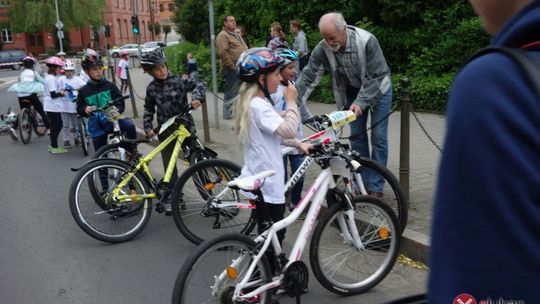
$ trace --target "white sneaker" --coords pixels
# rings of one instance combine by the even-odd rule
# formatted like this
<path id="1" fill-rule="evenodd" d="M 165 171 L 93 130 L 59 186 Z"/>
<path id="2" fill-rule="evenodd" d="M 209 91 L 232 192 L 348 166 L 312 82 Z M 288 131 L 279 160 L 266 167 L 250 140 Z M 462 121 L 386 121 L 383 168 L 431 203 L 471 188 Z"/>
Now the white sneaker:
<path id="1" fill-rule="evenodd" d="M 12 140 L 14 141 L 18 141 L 18 138 L 16 130 L 12 128 L 9 129 L 9 134 Z"/>
<path id="2" fill-rule="evenodd" d="M 172 215 L 172 209 L 171 204 L 172 203 L 168 202 L 164 204 L 165 206 L 165 214 L 169 216 Z"/>

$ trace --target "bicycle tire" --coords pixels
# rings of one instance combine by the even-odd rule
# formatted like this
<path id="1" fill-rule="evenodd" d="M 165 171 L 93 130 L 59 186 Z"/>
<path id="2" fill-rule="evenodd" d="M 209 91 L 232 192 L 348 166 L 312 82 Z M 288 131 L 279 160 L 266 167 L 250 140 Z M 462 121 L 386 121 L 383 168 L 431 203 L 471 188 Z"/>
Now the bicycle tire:
<path id="1" fill-rule="evenodd" d="M 93 157 L 94 159 L 101 158 L 107 158 L 118 159 L 124 161 L 125 161 L 125 149 L 120 148 L 120 143 L 116 142 L 118 143 L 113 143 L 103 146 L 94 153 Z"/>
<path id="2" fill-rule="evenodd" d="M 408 220 L 408 205 L 406 197 L 397 178 L 388 168 L 377 162 L 369 158 L 363 157 L 355 157 L 353 158 L 361 164 L 360 170 L 370 169 L 381 175 L 384 179 L 386 184 L 390 186 L 391 191 L 385 191 L 384 196 L 381 200 L 386 204 L 390 206 L 395 213 L 398 219 L 400 225 L 401 233 L 405 230 Z"/>
<path id="3" fill-rule="evenodd" d="M 363 293 L 372 288 L 385 278 L 395 263 L 399 250 L 400 241 L 399 224 L 395 215 L 391 208 L 380 200 L 370 196 L 358 196 L 352 200 L 355 216 L 354 220 L 364 247 L 360 249 L 353 245 L 351 240 L 344 236 L 337 221 L 338 216 L 344 216 L 343 211 L 345 203 L 338 203 L 331 206 L 326 214 L 322 216 L 314 231 L 310 245 L 310 264 L 317 279 L 326 289 L 337 294 L 347 296 Z M 376 266 L 373 270 L 371 266 Z M 379 222 L 375 223 L 376 218 Z"/>
<path id="4" fill-rule="evenodd" d="M 19 115 L 18 125 L 18 129 L 21 141 L 24 143 L 22 144 L 27 144 L 30 142 L 32 134 L 32 125 L 30 113 L 30 109 L 23 107 Z"/>
<path id="5" fill-rule="evenodd" d="M 247 236 L 236 234 L 225 234 L 205 242 L 196 248 L 195 252 L 187 258 L 179 272 L 174 285 L 172 300 L 172 304 L 207 303 L 233 303 L 232 296 L 237 283 L 242 280 L 252 260 L 253 255 L 257 252 L 257 244 Z M 263 255 L 259 261 L 254 280 L 260 280 L 261 284 L 270 282 L 271 278 L 270 267 L 267 256 Z M 239 276 L 234 280 L 226 276 L 218 283 L 219 274 L 230 266 L 233 261 L 241 263 L 235 268 Z M 269 304 L 271 299 L 271 293 L 267 291 L 259 295 L 257 303 Z M 257 287 L 253 286 L 251 290 Z"/>
<path id="6" fill-rule="evenodd" d="M 105 242 L 116 243 L 127 241 L 138 235 L 146 227 L 151 215 L 151 201 L 148 199 L 138 203 L 128 202 L 116 204 L 112 202 L 108 203 L 104 197 L 108 192 L 103 188 L 112 189 L 118 176 L 110 177 L 107 170 L 112 170 L 124 173 L 129 170 L 129 165 L 119 160 L 111 159 L 101 159 L 82 167 L 75 176 L 70 187 L 69 196 L 70 211 L 77 225 L 87 234 L 95 239 Z M 140 194 L 148 193 L 147 189 L 151 189 L 142 175 L 137 172 L 132 180 L 121 192 L 128 193 L 132 190 Z M 101 178 L 108 178 L 105 185 Z M 105 231 L 110 228 L 116 231 Z"/>
<path id="7" fill-rule="evenodd" d="M 85 125 L 84 120 L 81 116 L 78 120 L 79 140 L 81 144 L 82 151 L 84 156 L 88 156 L 89 152 L 89 143 L 90 139 L 86 129 L 86 123 Z"/>
<path id="8" fill-rule="evenodd" d="M 47 130 L 47 127 L 46 127 L 42 117 L 38 112 L 34 110 L 34 117 L 32 118 L 33 124 L 32 122 L 34 134 L 35 133 L 38 137 L 41 137 L 45 135 Z"/>
<path id="9" fill-rule="evenodd" d="M 226 183 L 240 175 L 241 167 L 233 162 L 220 159 L 209 159 L 196 163 L 185 170 L 176 183 L 173 189 L 171 200 L 172 213 L 176 226 L 185 237 L 195 245 L 221 234 L 234 232 L 248 235 L 257 224 L 255 209 L 233 208 L 221 208 L 212 204 L 212 198 L 226 188 Z M 226 195 L 220 198 L 218 204 L 226 201 L 238 203 L 241 198 L 240 192 L 231 189 Z"/>

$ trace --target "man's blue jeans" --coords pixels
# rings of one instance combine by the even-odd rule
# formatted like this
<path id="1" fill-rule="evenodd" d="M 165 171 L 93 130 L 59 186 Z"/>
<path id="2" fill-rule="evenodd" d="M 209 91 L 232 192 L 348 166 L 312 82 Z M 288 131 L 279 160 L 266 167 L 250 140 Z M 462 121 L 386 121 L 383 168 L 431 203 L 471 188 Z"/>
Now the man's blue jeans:
<path id="1" fill-rule="evenodd" d="M 238 92 L 240 84 L 240 80 L 234 70 L 223 70 L 223 74 L 225 82 L 224 94 L 223 111 L 223 117 L 226 119 L 232 119 L 234 115 L 234 102 L 238 96 Z"/>
<path id="2" fill-rule="evenodd" d="M 354 121 L 350 123 L 351 132 L 350 141 L 352 149 L 358 152 L 363 156 L 368 157 L 376 161 L 385 166 L 387 165 L 388 153 L 388 122 L 392 104 L 392 88 L 390 88 L 387 93 L 379 97 L 378 100 L 372 108 L 368 108 L 363 111 L 363 114 Z M 373 192 L 383 192 L 384 186 L 384 178 L 378 174 L 369 169 L 364 171 L 362 177 L 368 191 Z M 371 134 L 370 138 L 371 148 L 370 154 L 367 131 L 367 121 L 371 111 Z M 347 95 L 347 100 L 349 105 L 356 98 L 358 91 L 354 95 L 354 90 L 348 90 Z"/>

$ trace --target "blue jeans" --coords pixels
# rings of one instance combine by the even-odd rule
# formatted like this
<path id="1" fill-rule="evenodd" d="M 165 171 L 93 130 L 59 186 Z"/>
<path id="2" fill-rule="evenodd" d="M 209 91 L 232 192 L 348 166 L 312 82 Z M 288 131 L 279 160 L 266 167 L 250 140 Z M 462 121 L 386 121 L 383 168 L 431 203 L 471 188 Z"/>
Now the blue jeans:
<path id="1" fill-rule="evenodd" d="M 283 160 L 285 171 L 285 184 L 289 178 L 287 167 L 288 161 L 290 161 L 291 171 L 291 175 L 294 174 L 304 160 L 306 156 L 299 154 L 292 154 L 283 156 Z M 290 206 L 289 207 L 291 210 L 295 208 L 301 198 L 304 181 L 304 175 L 303 175 L 292 188 L 290 192 L 291 194 Z"/>
<path id="2" fill-rule="evenodd" d="M 387 165 L 388 153 L 388 115 L 391 111 L 392 99 L 392 87 L 384 95 L 377 97 L 378 100 L 372 108 L 372 111 L 368 108 L 364 110 L 363 115 L 359 117 L 354 121 L 350 123 L 351 132 L 350 141 L 352 149 L 360 153 L 362 156 L 370 158 L 385 166 Z M 368 191 L 373 192 L 383 192 L 384 186 L 384 178 L 378 174 L 369 169 L 364 171 L 362 177 Z M 367 131 L 367 121 L 371 111 L 371 152 L 370 154 Z M 358 91 L 353 90 L 347 90 L 347 102 L 350 105 L 357 95 Z"/>
<path id="3" fill-rule="evenodd" d="M 224 94 L 223 113 L 223 117 L 226 119 L 231 119 L 234 114 L 234 102 L 238 96 L 238 92 L 241 81 L 236 74 L 235 70 L 223 70 L 223 74 L 225 82 Z"/>

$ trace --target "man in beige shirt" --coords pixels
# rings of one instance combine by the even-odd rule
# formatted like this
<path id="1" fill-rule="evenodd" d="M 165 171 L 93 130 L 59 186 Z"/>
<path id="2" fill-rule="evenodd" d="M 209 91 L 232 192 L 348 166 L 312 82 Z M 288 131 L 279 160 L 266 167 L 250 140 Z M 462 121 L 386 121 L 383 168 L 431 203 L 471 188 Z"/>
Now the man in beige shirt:
<path id="1" fill-rule="evenodd" d="M 234 118 L 234 104 L 237 98 L 240 81 L 235 72 L 235 66 L 237 61 L 240 56 L 247 48 L 247 47 L 243 40 L 239 35 L 235 33 L 236 25 L 235 17 L 231 15 L 224 16 L 224 26 L 216 38 L 216 47 L 217 47 L 220 59 L 220 66 L 225 82 L 223 110 L 223 118 L 229 120 Z"/>

